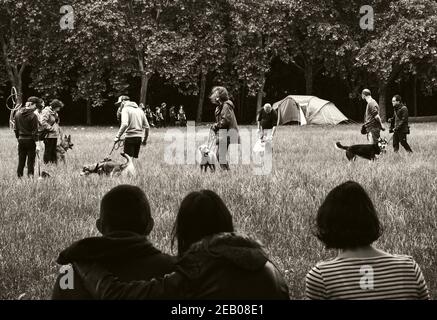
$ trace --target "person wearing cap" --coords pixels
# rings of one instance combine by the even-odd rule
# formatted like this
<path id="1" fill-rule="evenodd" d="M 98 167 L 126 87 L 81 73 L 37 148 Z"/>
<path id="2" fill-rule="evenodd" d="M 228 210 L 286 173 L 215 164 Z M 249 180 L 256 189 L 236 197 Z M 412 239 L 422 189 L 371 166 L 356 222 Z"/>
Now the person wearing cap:
<path id="1" fill-rule="evenodd" d="M 121 115 L 123 107 L 123 102 L 125 101 L 129 101 L 130 99 L 129 97 L 125 95 L 121 95 L 118 99 L 114 106 L 116 106 L 118 107 L 116 115 L 118 121 L 121 121 Z"/>
<path id="2" fill-rule="evenodd" d="M 18 141 L 18 162 L 17 175 L 21 178 L 24 173 L 24 169 L 27 159 L 27 172 L 29 177 L 34 176 L 34 170 L 37 147 L 36 146 L 36 142 L 38 138 L 38 126 L 39 124 L 37 115 L 34 112 L 42 103 L 40 98 L 36 97 L 29 97 L 24 107 L 17 111 L 14 117 L 15 123 L 15 134 Z"/>
<path id="3" fill-rule="evenodd" d="M 364 122 L 361 131 L 362 134 L 366 134 L 369 141 L 373 144 L 377 144 L 380 137 L 380 131 L 385 129 L 382 123 L 379 113 L 379 107 L 376 101 L 372 98 L 370 89 L 364 89 L 362 92 L 362 99 L 366 101 L 367 103 Z"/>
<path id="4" fill-rule="evenodd" d="M 260 134 L 261 139 L 267 138 L 268 140 L 272 139 L 275 133 L 278 120 L 277 114 L 276 112 L 269 103 L 266 103 L 260 111 L 257 118 L 258 127 L 258 131 Z M 264 131 L 266 130 L 270 133 L 271 130 L 271 135 L 268 135 L 268 133 Z"/>
<path id="5" fill-rule="evenodd" d="M 135 102 L 131 101 L 124 101 L 121 113 L 121 123 L 120 128 L 114 140 L 116 142 L 120 141 L 121 136 L 125 134 L 124 147 L 124 153 L 128 155 L 133 158 L 138 158 L 139 152 L 142 145 L 146 145 L 149 133 L 150 127 L 144 112 Z"/>
<path id="6" fill-rule="evenodd" d="M 48 106 L 44 108 L 41 113 L 41 126 L 45 133 L 44 143 L 45 147 L 43 159 L 45 164 L 50 163 L 57 164 L 57 156 L 56 154 L 57 140 L 60 134 L 60 128 L 59 126 L 60 120 L 58 112 L 64 107 L 64 103 L 57 99 L 53 99 Z"/>
<path id="7" fill-rule="evenodd" d="M 96 222 L 96 226 L 102 236 L 86 238 L 75 242 L 59 254 L 57 262 L 65 268 L 58 276 L 52 292 L 52 300 L 88 300 L 93 298 L 85 288 L 76 272 L 67 265 L 84 261 L 95 263 L 109 270 L 125 281 L 148 280 L 161 277 L 174 271 L 175 267 L 175 258 L 163 253 L 154 246 L 148 238 L 154 226 L 154 222 L 148 200 L 144 192 L 139 187 L 128 185 L 119 185 L 105 194 L 101 200 L 99 217 Z M 72 276 L 68 278 L 69 271 Z"/>

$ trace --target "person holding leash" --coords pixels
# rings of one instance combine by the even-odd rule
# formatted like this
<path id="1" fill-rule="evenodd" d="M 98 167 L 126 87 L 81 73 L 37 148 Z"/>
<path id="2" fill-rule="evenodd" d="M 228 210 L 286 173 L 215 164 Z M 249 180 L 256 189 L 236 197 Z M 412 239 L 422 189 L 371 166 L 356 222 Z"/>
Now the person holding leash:
<path id="1" fill-rule="evenodd" d="M 119 130 L 114 140 L 114 143 L 118 143 L 120 140 L 122 135 L 126 133 L 126 137 L 124 143 L 124 152 L 128 155 L 133 158 L 138 158 L 139 153 L 141 145 L 146 146 L 150 127 L 144 112 L 135 102 L 131 101 L 124 101 L 121 113 L 121 125 Z"/>
<path id="2" fill-rule="evenodd" d="M 366 101 L 367 103 L 364 122 L 361 131 L 362 134 L 367 134 L 368 140 L 373 144 L 377 144 L 380 137 L 380 130 L 384 131 L 385 129 L 382 123 L 379 113 L 379 107 L 376 101 L 372 98 L 371 93 L 369 89 L 364 89 L 362 92 L 362 99 Z"/>
<path id="3" fill-rule="evenodd" d="M 46 135 L 44 139 L 44 143 L 45 147 L 43 159 L 45 164 L 50 163 L 57 164 L 57 153 L 56 155 L 57 140 L 59 136 L 60 130 L 59 125 L 60 119 L 58 113 L 64 105 L 60 100 L 56 99 L 51 101 L 50 105 L 44 108 L 41 113 L 41 126 L 44 131 Z"/>
<path id="4" fill-rule="evenodd" d="M 215 112 L 216 123 L 211 128 L 216 135 L 216 145 L 218 145 L 217 152 L 217 158 L 220 164 L 221 169 L 226 170 L 230 170 L 230 168 L 227 159 L 228 148 L 231 143 L 240 143 L 240 140 L 238 132 L 238 125 L 234 111 L 234 105 L 230 99 L 227 89 L 221 86 L 217 86 L 212 89 L 210 100 L 216 107 Z"/>
<path id="5" fill-rule="evenodd" d="M 38 138 L 38 128 L 39 124 L 37 115 L 35 113 L 35 109 L 41 106 L 42 100 L 37 97 L 29 97 L 24 108 L 17 111 L 14 117 L 15 125 L 15 134 L 18 141 L 18 163 L 17 174 L 20 179 L 23 176 L 25 164 L 27 159 L 27 172 L 29 177 L 33 177 L 37 147 L 36 142 Z"/>
<path id="6" fill-rule="evenodd" d="M 408 124 L 408 110 L 406 106 L 402 101 L 401 95 L 395 95 L 392 100 L 392 102 L 394 109 L 394 113 L 393 118 L 390 119 L 390 133 L 393 133 L 393 144 L 394 152 L 398 153 L 399 149 L 399 145 L 400 143 L 409 154 L 413 152 L 407 141 L 407 136 L 410 132 Z"/>

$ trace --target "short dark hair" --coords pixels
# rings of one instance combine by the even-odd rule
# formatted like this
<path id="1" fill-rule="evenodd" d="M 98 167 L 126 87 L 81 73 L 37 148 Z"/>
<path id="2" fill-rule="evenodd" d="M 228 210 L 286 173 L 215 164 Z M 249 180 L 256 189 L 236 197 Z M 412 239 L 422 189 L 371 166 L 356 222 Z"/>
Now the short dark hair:
<path id="1" fill-rule="evenodd" d="M 27 99 L 27 102 L 29 102 L 36 105 L 38 107 L 36 108 L 41 108 L 43 101 L 42 99 L 35 96 L 32 96 Z"/>
<path id="2" fill-rule="evenodd" d="M 328 249 L 350 249 L 370 245 L 380 237 L 381 233 L 381 226 L 374 206 L 369 196 L 360 184 L 353 181 L 348 181 L 331 190 L 317 212 L 315 235 L 323 242 Z"/>
<path id="3" fill-rule="evenodd" d="M 110 190 L 103 197 L 100 206 L 100 217 L 98 223 L 100 223 L 100 230 L 103 234 L 117 231 L 126 231 L 148 236 L 153 226 L 153 220 L 149 203 L 145 194 L 139 187 L 130 185 L 119 185 Z"/>
<path id="4" fill-rule="evenodd" d="M 53 108 L 63 108 L 64 106 L 63 102 L 57 99 L 53 99 L 50 103 L 50 106 Z"/>
<path id="5" fill-rule="evenodd" d="M 402 99 L 400 95 L 394 95 L 393 99 L 394 97 L 396 101 L 401 102 L 402 102 Z"/>
<path id="6" fill-rule="evenodd" d="M 203 190 L 189 193 L 182 201 L 177 215 L 172 234 L 172 247 L 177 240 L 178 255 L 181 256 L 186 252 L 191 245 L 210 235 L 226 232 L 234 232 L 234 228 L 231 214 L 222 199 L 214 192 L 210 190 Z"/>

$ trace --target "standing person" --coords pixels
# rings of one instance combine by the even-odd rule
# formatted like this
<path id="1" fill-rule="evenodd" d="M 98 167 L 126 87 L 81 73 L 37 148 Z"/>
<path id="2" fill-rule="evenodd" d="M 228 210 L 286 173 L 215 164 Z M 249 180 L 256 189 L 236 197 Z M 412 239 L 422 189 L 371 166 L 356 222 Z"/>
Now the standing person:
<path id="1" fill-rule="evenodd" d="M 306 276 L 306 297 L 312 299 L 429 299 L 429 294 L 424 277 L 419 266 L 412 257 L 403 255 L 391 254 L 377 248 L 372 244 L 381 236 L 381 229 L 378 215 L 370 198 L 362 186 L 355 182 L 348 181 L 331 190 L 317 212 L 315 234 L 327 249 L 338 249 L 338 256 L 331 260 L 318 263 Z"/>
<path id="2" fill-rule="evenodd" d="M 372 98 L 371 93 L 369 89 L 364 89 L 362 92 L 362 99 L 366 101 L 367 103 L 365 115 L 364 123 L 362 127 L 362 133 L 367 135 L 368 140 L 373 144 L 377 144 L 380 137 L 380 131 L 385 129 L 382 123 L 379 113 L 379 107 L 376 101 Z"/>
<path id="3" fill-rule="evenodd" d="M 162 119 L 163 127 L 167 127 L 168 121 L 168 113 L 167 106 L 165 102 L 162 102 L 160 110 L 162 115 Z"/>
<path id="4" fill-rule="evenodd" d="M 392 100 L 392 102 L 394 109 L 394 113 L 393 117 L 390 122 L 390 133 L 393 133 L 393 144 L 394 152 L 399 152 L 399 142 L 407 152 L 411 153 L 413 152 L 409 145 L 407 141 L 407 136 L 410 132 L 408 122 L 408 110 L 406 106 L 402 101 L 401 95 L 395 95 Z"/>
<path id="5" fill-rule="evenodd" d="M 124 152 L 128 155 L 133 158 L 138 158 L 139 153 L 141 145 L 146 145 L 149 133 L 150 127 L 144 112 L 141 109 L 135 102 L 131 101 L 123 101 L 123 108 L 121 114 L 121 125 L 119 130 L 113 142 L 119 142 L 122 135 L 126 133 L 126 137 L 124 143 Z"/>
<path id="6" fill-rule="evenodd" d="M 261 139 L 267 138 L 267 140 L 271 140 L 273 137 L 275 133 L 278 120 L 277 114 L 276 112 L 268 102 L 264 106 L 260 111 L 257 118 L 258 127 L 258 131 L 260 132 Z M 267 137 L 267 132 L 264 130 L 271 130 L 271 135 Z"/>
<path id="7" fill-rule="evenodd" d="M 44 108 L 41 114 L 41 125 L 46 134 L 44 141 L 45 148 L 44 153 L 43 159 L 45 164 L 50 163 L 57 164 L 57 156 L 56 154 L 57 140 L 60 134 L 60 130 L 59 125 L 60 120 L 58 112 L 65 106 L 59 99 L 55 99 L 51 101 L 50 105 Z"/>
<path id="8" fill-rule="evenodd" d="M 231 143 L 239 143 L 238 126 L 234 111 L 234 105 L 230 99 L 227 89 L 221 86 L 213 87 L 210 97 L 210 101 L 216 106 L 215 115 L 216 123 L 210 128 L 217 134 L 216 144 L 218 145 L 217 152 L 217 158 L 220 164 L 220 167 L 224 170 L 230 170 L 227 158 L 228 148 Z"/>
<path id="9" fill-rule="evenodd" d="M 154 227 L 154 222 L 147 197 L 141 189 L 135 186 L 127 185 L 118 185 L 103 196 L 100 206 L 100 216 L 95 223 L 102 236 L 88 238 L 77 241 L 60 253 L 57 262 L 62 265 L 83 261 L 92 261 L 114 273 L 118 277 L 124 281 L 145 280 L 161 277 L 175 269 L 175 258 L 162 253 L 149 241 L 148 237 Z M 92 295 L 88 292 L 80 280 L 79 274 L 74 273 L 72 288 L 62 289 L 61 285 L 64 274 L 61 273 L 56 280 L 51 299 L 60 300 L 92 299 Z"/>
<path id="10" fill-rule="evenodd" d="M 14 131 L 18 142 L 18 161 L 17 174 L 20 179 L 23 175 L 27 159 L 27 172 L 29 177 L 33 177 L 37 147 L 36 146 L 36 142 L 38 138 L 38 128 L 39 124 L 37 114 L 36 116 L 35 111 L 41 104 L 41 99 L 34 97 L 29 97 L 24 108 L 17 111 L 14 117 L 15 125 Z"/>
<path id="11" fill-rule="evenodd" d="M 121 119 L 121 115 L 123 107 L 123 103 L 126 101 L 129 101 L 130 99 L 129 97 L 125 95 L 120 95 L 116 103 L 115 104 L 116 107 L 118 108 L 116 114 L 117 119 L 120 123 Z"/>
<path id="12" fill-rule="evenodd" d="M 184 128 L 187 124 L 187 120 L 186 115 L 184 110 L 183 105 L 180 105 L 180 106 L 177 117 L 177 121 L 179 122 L 179 126 L 184 126 Z"/>
<path id="13" fill-rule="evenodd" d="M 177 242 L 178 260 L 175 272 L 162 278 L 149 281 L 124 282 L 100 266 L 92 265 L 84 261 L 75 265 L 87 289 L 96 297 L 102 299 L 177 299 L 229 299 L 252 300 L 266 299 L 285 300 L 289 299 L 288 288 L 281 273 L 271 261 L 260 243 L 246 236 L 235 232 L 231 213 L 221 198 L 211 190 L 201 190 L 187 195 L 183 200 L 180 206 L 173 229 L 173 242 Z"/>

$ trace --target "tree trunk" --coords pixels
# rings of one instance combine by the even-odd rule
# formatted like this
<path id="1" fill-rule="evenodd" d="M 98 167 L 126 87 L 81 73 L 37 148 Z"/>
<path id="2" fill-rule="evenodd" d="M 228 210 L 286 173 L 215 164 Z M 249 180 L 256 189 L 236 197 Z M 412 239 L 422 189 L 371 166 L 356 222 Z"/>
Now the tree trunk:
<path id="1" fill-rule="evenodd" d="M 265 79 L 265 75 L 262 75 L 262 80 L 261 78 L 262 83 L 261 87 L 258 92 L 257 95 L 257 103 L 256 114 L 258 114 L 262 107 L 262 103 L 264 95 Z"/>
<path id="2" fill-rule="evenodd" d="M 313 93 L 313 77 L 314 79 L 313 72 L 313 65 L 310 63 L 309 63 L 305 65 L 305 79 L 306 91 L 306 95 L 312 95 Z"/>
<path id="3" fill-rule="evenodd" d="M 202 71 L 201 70 L 200 88 L 198 105 L 197 109 L 196 122 L 200 123 L 202 120 L 203 107 L 205 95 L 207 75 L 206 72 Z"/>
<path id="4" fill-rule="evenodd" d="M 388 88 L 386 83 L 380 82 L 379 87 L 379 108 L 380 108 L 379 112 L 382 122 L 385 123 L 386 121 L 386 108 L 387 88 Z"/>
<path id="5" fill-rule="evenodd" d="M 412 113 L 414 117 L 417 117 L 417 74 L 415 74 L 413 80 L 413 86 L 412 90 L 413 96 L 413 102 Z"/>
<path id="6" fill-rule="evenodd" d="M 92 115 L 91 111 L 92 109 L 91 101 L 87 100 L 86 107 L 86 125 L 91 126 L 92 124 Z"/>
<path id="7" fill-rule="evenodd" d="M 140 96 L 140 100 L 139 102 L 143 104 L 145 107 L 147 99 L 147 94 L 148 84 L 150 77 L 151 76 L 145 73 L 142 73 L 141 78 L 141 87 Z"/>

